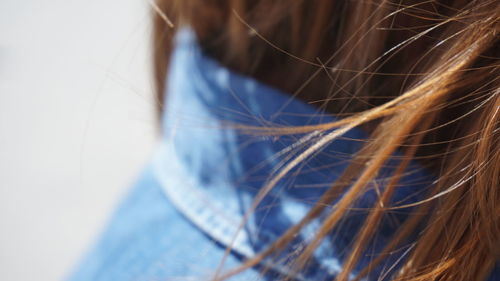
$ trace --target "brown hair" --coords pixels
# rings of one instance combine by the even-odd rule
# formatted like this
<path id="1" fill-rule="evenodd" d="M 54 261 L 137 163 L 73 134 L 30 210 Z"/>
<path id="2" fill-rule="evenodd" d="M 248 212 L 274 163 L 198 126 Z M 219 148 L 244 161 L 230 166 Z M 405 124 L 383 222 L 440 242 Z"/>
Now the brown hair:
<path id="1" fill-rule="evenodd" d="M 433 183 L 426 199 L 413 204 L 415 210 L 393 236 L 391 242 L 356 278 L 362 278 L 415 231 L 418 226 L 424 225 L 393 280 L 483 280 L 488 277 L 499 255 L 500 211 L 500 129 L 500 93 L 498 57 L 498 39 L 500 8 L 497 1 L 444 0 L 391 2 L 383 0 L 362 1 L 296 0 L 157 0 L 153 6 L 156 11 L 154 21 L 154 59 L 157 94 L 162 104 L 166 73 L 173 35 L 179 26 L 188 25 L 194 30 L 205 52 L 230 68 L 281 89 L 334 114 L 346 117 L 339 121 L 317 125 L 285 128 L 253 128 L 240 126 L 241 130 L 256 134 L 279 135 L 325 131 L 325 136 L 286 166 L 263 187 L 254 205 L 293 167 L 347 130 L 359 125 L 372 133 L 370 139 L 354 158 L 351 165 L 323 196 L 304 219 L 276 241 L 272 246 L 233 271 L 216 277 L 223 279 L 257 264 L 266 257 L 271 257 L 292 241 L 295 233 L 324 211 L 325 206 L 337 200 L 312 242 L 296 258 L 292 268 L 298 272 L 303 268 L 320 242 L 339 222 L 348 209 L 374 178 L 397 148 L 405 153 L 390 181 L 374 204 L 343 265 L 343 270 L 336 280 L 347 280 L 364 252 L 384 213 L 409 206 L 389 206 L 398 182 L 410 159 L 416 159 L 435 173 L 437 181 Z"/>

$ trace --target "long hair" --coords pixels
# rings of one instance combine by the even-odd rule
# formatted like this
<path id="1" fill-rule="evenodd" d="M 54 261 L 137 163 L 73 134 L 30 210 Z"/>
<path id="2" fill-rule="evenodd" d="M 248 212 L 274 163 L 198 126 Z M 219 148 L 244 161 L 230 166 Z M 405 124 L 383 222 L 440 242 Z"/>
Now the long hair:
<path id="1" fill-rule="evenodd" d="M 255 134 L 282 135 L 323 131 L 324 136 L 289 163 L 262 188 L 256 199 L 262 198 L 284 175 L 309 156 L 353 127 L 361 127 L 371 134 L 361 150 L 352 158 L 352 163 L 302 220 L 274 242 L 271 246 L 229 273 L 219 275 L 216 279 L 224 279 L 273 256 L 293 241 L 294 234 L 325 211 L 325 206 L 334 204 L 313 239 L 293 261 L 293 270 L 297 272 L 304 268 L 321 241 L 337 225 L 396 150 L 403 151 L 401 161 L 371 209 L 344 261 L 342 271 L 335 280 L 347 281 L 371 241 L 384 214 L 401 208 L 412 207 L 412 212 L 378 256 L 356 276 L 357 280 L 365 276 L 418 229 L 418 235 L 414 237 L 397 272 L 391 276 L 391 280 L 443 280 L 456 281 L 483 280 L 489 276 L 499 256 L 500 212 L 500 92 L 498 56 L 498 35 L 500 24 L 500 7 L 495 0 L 472 0 L 396 1 L 376 0 L 362 1 L 296 0 L 157 0 L 154 5 L 154 61 L 157 96 L 162 105 L 166 73 L 173 35 L 179 26 L 188 25 L 194 30 L 204 51 L 228 67 L 285 91 L 328 112 L 344 117 L 338 121 L 316 125 L 279 128 L 263 127 L 239 129 Z M 437 180 L 431 184 L 425 199 L 407 206 L 391 205 L 391 198 L 410 159 L 417 161 L 433 172 Z"/>

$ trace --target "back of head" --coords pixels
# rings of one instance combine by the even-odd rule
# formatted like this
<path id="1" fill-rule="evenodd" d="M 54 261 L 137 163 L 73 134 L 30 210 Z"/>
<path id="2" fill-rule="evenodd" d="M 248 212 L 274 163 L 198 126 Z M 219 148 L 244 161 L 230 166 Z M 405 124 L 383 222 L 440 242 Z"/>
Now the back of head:
<path id="1" fill-rule="evenodd" d="M 163 101 L 167 65 L 175 31 L 182 26 L 190 26 L 196 34 L 204 51 L 229 68 L 285 91 L 328 112 L 343 117 L 342 121 L 311 126 L 283 128 L 251 128 L 253 132 L 279 135 L 325 131 L 325 138 L 335 137 L 335 133 L 358 126 L 371 134 L 364 147 L 353 159 L 351 165 L 331 187 L 332 194 L 326 194 L 303 221 L 291 229 L 268 249 L 253 259 L 245 262 L 242 268 L 256 265 L 258 261 L 279 251 L 293 240 L 293 234 L 323 211 L 326 204 L 336 202 L 314 239 L 296 259 L 294 266 L 299 272 L 304 266 L 320 240 L 340 222 L 346 212 L 398 149 L 404 155 L 358 233 L 343 264 L 343 271 L 336 280 L 347 280 L 364 252 L 383 214 L 414 206 L 412 214 L 392 237 L 392 242 L 356 277 L 361 278 L 393 251 L 408 241 L 408 237 L 419 229 L 392 280 L 447 280 L 451 281 L 486 280 L 499 257 L 500 203 L 500 90 L 498 58 L 498 36 L 500 17 L 500 7 L 496 0 L 458 1 L 371 1 L 199 0 L 156 0 L 154 59 L 158 98 Z M 436 180 L 429 189 L 424 199 L 411 205 L 390 205 L 391 199 L 409 159 L 415 159 L 434 173 Z M 341 198 L 331 196 L 339 190 L 343 191 Z"/>

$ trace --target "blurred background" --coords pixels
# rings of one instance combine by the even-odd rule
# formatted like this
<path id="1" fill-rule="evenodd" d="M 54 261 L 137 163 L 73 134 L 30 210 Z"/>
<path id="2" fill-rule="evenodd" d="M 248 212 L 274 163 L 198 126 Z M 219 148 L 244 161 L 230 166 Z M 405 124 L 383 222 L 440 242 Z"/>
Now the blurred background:
<path id="1" fill-rule="evenodd" d="M 1 0 L 0 5 L 0 280 L 63 280 L 96 239 L 116 205 L 134 180 L 151 153 L 157 133 L 154 112 L 153 84 L 150 75 L 150 8 L 147 0 L 67 0 L 35 1 Z"/>

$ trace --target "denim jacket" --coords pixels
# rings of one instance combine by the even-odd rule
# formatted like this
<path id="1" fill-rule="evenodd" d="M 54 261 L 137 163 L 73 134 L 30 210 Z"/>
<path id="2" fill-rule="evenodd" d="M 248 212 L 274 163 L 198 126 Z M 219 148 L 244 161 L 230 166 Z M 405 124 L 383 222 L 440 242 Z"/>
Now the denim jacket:
<path id="1" fill-rule="evenodd" d="M 347 132 L 295 167 L 272 188 L 245 221 L 245 215 L 258 193 L 271 177 L 322 136 L 321 132 L 274 137 L 246 133 L 235 126 L 244 125 L 266 127 L 300 126 L 335 121 L 335 117 L 260 82 L 231 71 L 206 55 L 197 44 L 195 36 L 188 28 L 178 32 L 168 74 L 166 105 L 163 117 L 163 132 L 160 144 L 153 158 L 132 191 L 119 207 L 103 236 L 78 270 L 72 275 L 71 280 L 209 280 L 213 275 L 228 245 L 232 247 L 223 269 L 235 268 L 243 260 L 254 256 L 301 219 L 345 169 L 368 136 L 362 129 L 355 128 Z M 332 280 L 339 272 L 356 234 L 392 171 L 398 164 L 400 153 L 396 152 L 345 217 L 320 245 L 304 270 L 293 276 L 293 280 Z M 333 201 L 321 215 L 295 236 L 292 244 L 276 257 L 264 259 L 260 265 L 233 277 L 229 280 L 271 280 L 280 279 L 291 271 L 289 265 L 313 236 L 325 215 L 335 207 Z M 431 173 L 412 161 L 406 170 L 392 199 L 393 205 L 402 205 L 420 200 L 434 179 Z M 405 208 L 385 216 L 353 273 L 362 268 L 381 251 L 412 209 Z M 384 260 L 365 280 L 388 280 L 411 248 L 411 243 L 407 243 Z M 258 271 L 259 267 L 269 267 L 269 271 L 261 277 Z M 489 280 L 498 280 L 499 274 L 495 272 Z"/>

